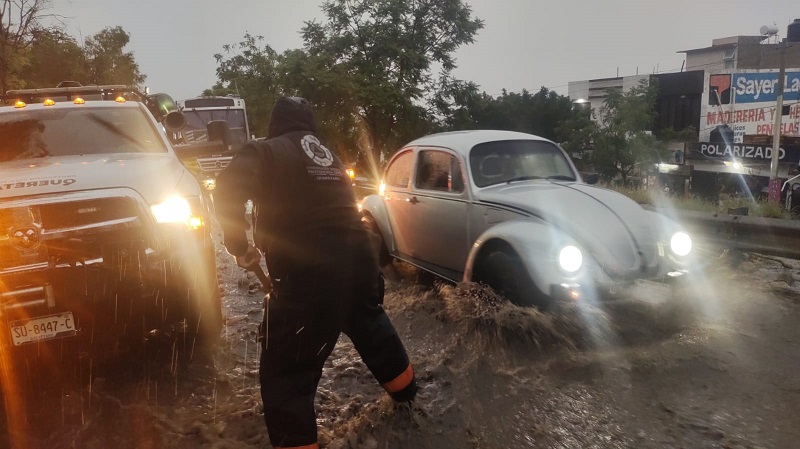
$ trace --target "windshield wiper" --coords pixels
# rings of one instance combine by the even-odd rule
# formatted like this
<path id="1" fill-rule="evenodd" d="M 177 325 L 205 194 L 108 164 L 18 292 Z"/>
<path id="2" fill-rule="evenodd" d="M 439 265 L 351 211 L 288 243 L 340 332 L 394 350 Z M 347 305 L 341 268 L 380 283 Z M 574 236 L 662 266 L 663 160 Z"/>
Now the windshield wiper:
<path id="1" fill-rule="evenodd" d="M 573 177 L 565 175 L 554 175 L 546 177 L 546 179 L 551 180 L 573 181 L 577 180 Z"/>
<path id="2" fill-rule="evenodd" d="M 540 176 L 528 175 L 523 175 L 525 176 L 520 176 L 511 178 L 505 181 L 505 182 L 509 184 L 512 182 L 528 180 L 542 179 L 542 177 Z"/>
<path id="3" fill-rule="evenodd" d="M 138 148 L 140 146 L 140 142 L 135 138 L 126 133 L 118 128 L 110 122 L 100 117 L 95 114 L 91 114 L 87 117 L 91 120 L 95 122 L 105 129 L 129 142 L 134 144 L 134 146 Z"/>

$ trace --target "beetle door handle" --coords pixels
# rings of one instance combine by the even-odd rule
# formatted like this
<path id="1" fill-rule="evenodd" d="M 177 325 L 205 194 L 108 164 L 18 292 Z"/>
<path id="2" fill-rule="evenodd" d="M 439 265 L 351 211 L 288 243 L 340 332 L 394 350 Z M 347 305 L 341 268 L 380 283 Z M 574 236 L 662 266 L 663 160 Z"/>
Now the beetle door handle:
<path id="1" fill-rule="evenodd" d="M 420 202 L 419 201 L 416 196 L 412 196 L 411 198 L 406 198 L 406 201 L 412 204 L 416 204 Z"/>

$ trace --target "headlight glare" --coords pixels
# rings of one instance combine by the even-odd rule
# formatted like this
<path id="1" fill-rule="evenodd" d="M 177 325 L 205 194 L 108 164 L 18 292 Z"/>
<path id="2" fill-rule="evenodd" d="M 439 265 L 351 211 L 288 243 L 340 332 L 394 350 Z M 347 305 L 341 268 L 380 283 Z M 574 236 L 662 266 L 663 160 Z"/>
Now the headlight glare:
<path id="1" fill-rule="evenodd" d="M 184 223 L 188 224 L 190 219 L 192 218 L 191 207 L 186 199 L 179 197 L 172 197 L 161 203 L 150 207 L 158 223 Z"/>
<path id="2" fill-rule="evenodd" d="M 692 249 L 692 239 L 687 233 L 683 232 L 676 232 L 671 238 L 670 243 L 670 247 L 673 253 L 678 256 L 683 257 L 688 256 Z"/>
<path id="3" fill-rule="evenodd" d="M 559 266 L 565 271 L 569 273 L 577 272 L 582 267 L 582 252 L 577 247 L 569 245 L 562 248 L 559 253 Z"/>

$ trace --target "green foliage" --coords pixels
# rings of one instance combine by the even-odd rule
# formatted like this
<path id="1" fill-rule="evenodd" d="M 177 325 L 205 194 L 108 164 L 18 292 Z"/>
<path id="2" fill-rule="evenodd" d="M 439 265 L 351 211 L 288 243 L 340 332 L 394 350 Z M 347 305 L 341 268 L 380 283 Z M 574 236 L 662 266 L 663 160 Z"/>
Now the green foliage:
<path id="1" fill-rule="evenodd" d="M 258 36 L 246 33 L 242 41 L 236 44 L 223 46 L 223 53 L 218 53 L 214 55 L 218 65 L 217 70 L 218 83 L 211 89 L 202 93 L 206 95 L 219 95 L 238 94 L 246 101 L 250 130 L 258 136 L 266 136 L 270 109 L 275 101 L 281 94 L 278 65 L 279 56 L 275 50 L 265 43 L 263 36 Z"/>
<path id="2" fill-rule="evenodd" d="M 34 33 L 43 29 L 40 21 L 47 16 L 46 11 L 50 6 L 50 0 L 0 0 L 0 92 L 5 92 L 6 90 L 24 87 L 25 80 L 24 71 L 29 59 L 28 48 L 31 44 Z"/>
<path id="3" fill-rule="evenodd" d="M 555 130 L 558 140 L 561 144 L 562 148 L 574 159 L 576 163 L 583 162 L 583 154 L 588 150 L 592 149 L 594 144 L 594 140 L 598 132 L 598 128 L 597 123 L 592 120 L 591 114 L 591 110 L 587 108 L 577 108 L 572 111 L 569 117 L 559 123 Z"/>
<path id="4" fill-rule="evenodd" d="M 534 94 L 524 89 L 521 93 L 508 93 L 505 89 L 499 97 L 493 98 L 485 93 L 478 93 L 475 84 L 465 83 L 454 87 L 461 90 L 452 94 L 454 105 L 446 122 L 449 128 L 454 130 L 473 129 L 492 129 L 509 130 L 534 134 L 553 140 L 559 140 L 558 128 L 564 122 L 573 118 L 572 105 L 570 99 L 544 87 Z"/>
<path id="5" fill-rule="evenodd" d="M 640 204 L 653 206 L 661 208 L 667 208 L 727 214 L 730 209 L 748 208 L 748 215 L 771 218 L 788 219 L 797 219 L 792 214 L 784 208 L 782 204 L 740 197 L 732 197 L 724 198 L 718 201 L 711 201 L 691 196 L 686 198 L 671 196 L 660 191 L 640 188 L 632 188 L 605 183 L 603 187 L 622 193 Z"/>
<path id="6" fill-rule="evenodd" d="M 655 118 L 655 101 L 657 94 L 657 86 L 643 79 L 639 85 L 626 92 L 616 89 L 609 90 L 602 107 L 597 112 L 598 125 L 594 135 L 594 148 L 592 159 L 596 170 L 607 179 L 614 179 L 620 176 L 624 183 L 637 166 L 650 164 L 662 159 L 663 148 L 648 131 Z"/>
<path id="7" fill-rule="evenodd" d="M 114 27 L 107 27 L 86 39 L 84 45 L 84 52 L 86 60 L 86 80 L 92 84 L 122 84 L 132 86 L 140 86 L 147 77 L 141 73 L 132 52 L 125 52 L 125 48 L 130 40 L 130 35 L 119 26 Z"/>
<path id="8" fill-rule="evenodd" d="M 388 153 L 411 139 L 434 129 L 436 109 L 446 105 L 448 101 L 438 94 L 438 89 L 450 82 L 450 73 L 455 67 L 454 51 L 462 45 L 472 43 L 475 35 L 483 26 L 483 22 L 473 18 L 471 9 L 460 0 L 422 0 L 411 2 L 399 0 L 329 0 L 323 4 L 326 23 L 307 22 L 301 32 L 307 54 L 329 59 L 332 65 L 339 65 L 344 73 L 348 74 L 355 89 L 350 93 L 357 107 L 354 111 L 362 122 L 375 153 Z"/>
<path id="9" fill-rule="evenodd" d="M 74 38 L 63 31 L 59 18 L 47 14 L 50 0 L 0 0 L 0 93 L 12 89 L 54 87 L 64 80 L 78 81 L 83 84 L 124 84 L 138 86 L 146 79 L 140 72 L 132 53 L 123 51 L 131 37 L 120 27 L 109 27 L 87 38 L 82 47 Z M 56 24 L 46 27 L 41 23 L 46 19 Z"/>
<path id="10" fill-rule="evenodd" d="M 216 55 L 218 83 L 203 95 L 238 93 L 247 103 L 251 127 L 258 136 L 265 136 L 271 107 L 279 95 L 294 95 L 306 97 L 315 106 L 319 134 L 348 162 L 358 162 L 365 168 L 376 168 L 381 155 L 386 155 L 411 139 L 440 128 L 438 113 L 448 110 L 459 83 L 449 75 L 456 64 L 452 54 L 461 45 L 471 43 L 482 22 L 471 17 L 471 9 L 460 0 L 421 0 L 410 2 L 395 0 L 330 0 L 323 4 L 324 22 L 307 22 L 300 32 L 305 46 L 278 54 L 258 37 L 248 33 L 240 44 L 223 46 L 224 52 Z"/>
<path id="11" fill-rule="evenodd" d="M 660 140 L 667 142 L 674 142 L 697 143 L 699 138 L 697 128 L 691 126 L 679 131 L 669 128 L 662 130 L 659 136 Z"/>
<path id="12" fill-rule="evenodd" d="M 74 38 L 57 29 L 41 30 L 34 34 L 31 44 L 28 50 L 28 60 L 25 66 L 25 87 L 33 88 L 42 87 L 56 87 L 61 81 L 70 80 L 85 80 L 87 74 L 86 67 L 87 61 L 82 49 Z M 58 67 L 58 70 L 53 70 L 53 67 Z"/>

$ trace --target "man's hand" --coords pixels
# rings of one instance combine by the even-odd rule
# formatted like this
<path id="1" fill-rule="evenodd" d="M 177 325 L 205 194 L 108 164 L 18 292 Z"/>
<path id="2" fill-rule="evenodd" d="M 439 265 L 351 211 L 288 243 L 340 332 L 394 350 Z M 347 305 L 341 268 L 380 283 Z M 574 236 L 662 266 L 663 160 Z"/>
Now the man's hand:
<path id="1" fill-rule="evenodd" d="M 262 257 L 260 251 L 256 248 L 254 246 L 250 245 L 244 255 L 235 257 L 236 262 L 239 267 L 252 271 L 255 267 L 259 266 Z"/>

